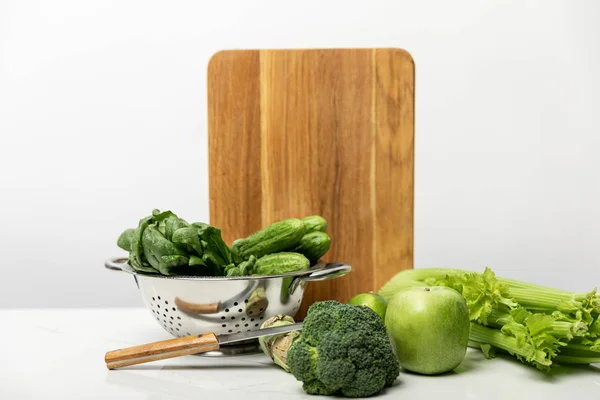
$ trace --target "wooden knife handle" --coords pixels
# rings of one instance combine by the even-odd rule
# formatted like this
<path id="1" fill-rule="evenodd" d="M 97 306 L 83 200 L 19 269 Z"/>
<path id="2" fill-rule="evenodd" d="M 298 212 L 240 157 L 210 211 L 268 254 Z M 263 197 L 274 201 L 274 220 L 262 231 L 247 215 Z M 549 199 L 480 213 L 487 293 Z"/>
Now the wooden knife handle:
<path id="1" fill-rule="evenodd" d="M 219 343 L 213 332 L 201 335 L 196 335 L 166 340 L 131 347 L 107 352 L 105 356 L 106 365 L 108 369 L 113 369 L 165 359 L 206 352 L 219 349 Z"/>

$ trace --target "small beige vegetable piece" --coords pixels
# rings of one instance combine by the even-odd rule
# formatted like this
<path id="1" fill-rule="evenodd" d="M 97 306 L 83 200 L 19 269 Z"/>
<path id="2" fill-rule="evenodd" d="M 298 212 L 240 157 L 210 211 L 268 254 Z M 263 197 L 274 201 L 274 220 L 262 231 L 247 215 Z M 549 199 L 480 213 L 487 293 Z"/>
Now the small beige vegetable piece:
<path id="1" fill-rule="evenodd" d="M 262 337 L 258 338 L 262 351 L 271 358 L 274 362 L 276 364 L 283 368 L 287 372 L 289 372 L 289 368 L 287 364 L 287 354 L 288 350 L 294 342 L 300 335 L 301 331 L 294 331 L 286 333 Z M 287 325 L 295 323 L 294 319 L 288 315 L 278 314 L 268 319 L 261 325 L 261 329 L 265 328 L 281 326 Z"/>

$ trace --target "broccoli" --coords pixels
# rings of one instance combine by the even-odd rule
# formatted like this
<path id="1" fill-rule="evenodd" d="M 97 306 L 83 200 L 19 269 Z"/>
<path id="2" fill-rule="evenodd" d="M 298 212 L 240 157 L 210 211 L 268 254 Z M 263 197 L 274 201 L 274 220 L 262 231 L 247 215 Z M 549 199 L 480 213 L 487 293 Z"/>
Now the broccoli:
<path id="1" fill-rule="evenodd" d="M 303 382 L 303 389 L 309 394 L 332 395 L 340 394 L 347 397 L 364 397 L 376 394 L 393 383 L 399 374 L 399 363 L 381 318 L 372 310 L 365 306 L 352 306 L 334 301 L 321 301 L 311 305 L 304 321 L 301 335 L 290 348 L 287 355 L 287 360 L 290 371 L 298 380 Z"/>

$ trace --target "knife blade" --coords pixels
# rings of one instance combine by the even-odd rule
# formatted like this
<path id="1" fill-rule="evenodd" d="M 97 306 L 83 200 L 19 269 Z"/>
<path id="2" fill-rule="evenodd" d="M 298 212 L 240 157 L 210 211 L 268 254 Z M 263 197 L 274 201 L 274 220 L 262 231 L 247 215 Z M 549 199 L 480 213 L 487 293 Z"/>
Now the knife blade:
<path id="1" fill-rule="evenodd" d="M 218 341 L 220 345 L 238 342 L 257 338 L 267 336 L 278 334 L 286 333 L 303 329 L 302 328 L 302 323 L 295 323 L 293 324 L 261 329 L 251 331 L 247 332 L 241 332 L 237 333 L 216 335 Z"/>

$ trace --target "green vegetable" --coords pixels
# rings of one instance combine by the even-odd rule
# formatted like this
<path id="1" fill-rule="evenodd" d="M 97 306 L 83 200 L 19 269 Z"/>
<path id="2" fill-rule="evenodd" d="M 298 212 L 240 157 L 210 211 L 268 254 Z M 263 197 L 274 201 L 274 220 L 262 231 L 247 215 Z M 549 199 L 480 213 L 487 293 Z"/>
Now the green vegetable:
<path id="1" fill-rule="evenodd" d="M 229 249 L 222 238 L 220 229 L 208 225 L 205 229 L 199 231 L 202 240 L 206 243 L 203 249 L 205 255 L 210 254 L 216 261 L 219 266 L 227 265 L 233 261 L 231 253 Z"/>
<path id="2" fill-rule="evenodd" d="M 388 303 L 381 295 L 371 292 L 366 293 L 361 293 L 353 297 L 349 300 L 347 304 L 354 306 L 361 305 L 369 307 L 379 315 L 381 319 L 385 322 L 385 317 L 387 309 Z"/>
<path id="3" fill-rule="evenodd" d="M 328 225 L 326 220 L 322 217 L 318 215 L 315 215 L 302 218 L 302 222 L 303 222 L 305 227 L 306 233 L 317 231 L 326 232 Z"/>
<path id="4" fill-rule="evenodd" d="M 232 276 L 243 276 L 252 275 L 256 261 L 256 259 L 253 255 L 248 260 L 244 261 L 237 265 L 233 263 L 229 265 L 225 268 L 225 276 L 229 277 Z"/>
<path id="5" fill-rule="evenodd" d="M 184 228 L 190 226 L 187 222 L 179 218 L 173 213 L 169 211 L 160 212 L 159 210 L 153 210 L 153 218 L 158 224 L 158 229 L 161 234 L 169 240 L 172 240 L 172 237 L 175 231 L 181 228 Z"/>
<path id="6" fill-rule="evenodd" d="M 131 245 L 129 260 L 131 266 L 137 271 L 151 273 L 158 273 L 158 270 L 150 266 L 144 255 L 144 250 L 142 244 L 142 237 L 144 230 L 148 227 L 149 223 L 152 219 L 151 215 L 140 220 L 138 226 L 135 230 L 133 235 L 130 239 L 130 247 Z"/>
<path id="7" fill-rule="evenodd" d="M 561 363 L 579 363 L 600 362 L 600 297 L 595 290 L 587 293 L 576 293 L 498 277 L 488 268 L 481 274 L 465 270 L 431 268 L 401 271 L 380 289 L 379 293 L 388 300 L 404 286 L 449 286 L 463 295 L 469 308 L 471 323 L 470 345 L 480 347 L 486 356 L 493 357 L 496 351 L 503 351 L 513 355 L 521 361 L 547 371 L 554 361 Z"/>
<path id="8" fill-rule="evenodd" d="M 203 254 L 203 250 L 198 230 L 195 227 L 191 226 L 189 227 L 183 227 L 173 232 L 171 239 L 179 247 L 183 249 L 189 253 L 196 253 L 197 257 Z"/>
<path id="9" fill-rule="evenodd" d="M 541 369 L 547 369 L 552 363 L 547 354 L 543 350 L 536 348 L 535 344 L 524 340 L 517 337 L 505 334 L 502 331 L 483 326 L 475 323 L 471 323 L 470 340 L 476 343 L 481 343 L 487 346 L 483 353 L 489 358 L 495 357 L 495 349 L 501 349 L 516 357 L 520 360 L 532 363 Z"/>
<path id="10" fill-rule="evenodd" d="M 158 271 L 150 265 L 143 254 L 143 250 L 141 247 L 141 230 L 131 228 L 122 232 L 117 241 L 118 247 L 129 252 L 128 262 L 132 268 L 133 268 L 137 271 L 148 273 L 158 273 Z M 140 221 L 140 225 L 146 225 L 145 219 Z"/>
<path id="11" fill-rule="evenodd" d="M 249 275 L 253 274 L 255 265 L 257 260 L 255 256 L 251 256 L 248 260 L 243 262 L 239 264 L 240 275 L 243 276 Z"/>
<path id="12" fill-rule="evenodd" d="M 300 253 L 306 256 L 311 262 L 319 260 L 322 256 L 326 254 L 330 247 L 331 243 L 330 237 L 325 232 L 315 231 L 305 234 L 301 239 L 299 245 L 291 250 L 294 252 Z"/>
<path id="13" fill-rule="evenodd" d="M 149 225 L 143 232 L 142 240 L 143 254 L 150 265 L 164 275 L 172 275 L 171 268 L 186 265 L 190 260 L 183 256 L 186 254 L 164 236 L 163 236 L 155 225 Z M 172 257 L 174 256 L 182 256 L 180 257 Z"/>
<path id="14" fill-rule="evenodd" d="M 211 253 L 206 253 L 202 255 L 202 260 L 204 264 L 208 267 L 206 271 L 207 271 L 207 275 L 222 276 L 222 265 L 219 259 L 218 259 Z"/>
<path id="15" fill-rule="evenodd" d="M 226 265 L 232 263 L 232 257 L 229 249 L 222 239 L 220 230 L 209 225 L 197 223 L 191 225 L 170 211 L 161 212 L 157 210 L 153 210 L 152 214 L 140 220 L 137 228 L 125 230 L 118 238 L 117 245 L 123 249 L 129 251 L 129 264 L 137 271 L 148 273 L 159 273 L 163 275 L 186 275 L 221 276 Z"/>
<path id="16" fill-rule="evenodd" d="M 292 284 L 294 281 L 294 277 L 288 276 L 289 277 L 282 278 L 282 281 L 280 291 L 280 300 L 281 304 L 286 304 L 289 302 L 290 298 L 290 288 Z"/>
<path id="17" fill-rule="evenodd" d="M 231 250 L 237 263 L 248 259 L 252 254 L 259 259 L 265 255 L 289 250 L 298 244 L 305 233 L 304 223 L 300 219 L 294 218 L 290 218 L 275 223 L 243 239 L 239 239 L 233 242 Z"/>
<path id="18" fill-rule="evenodd" d="M 289 372 L 289 368 L 287 364 L 287 353 L 290 347 L 300 335 L 300 331 L 294 331 L 286 333 L 275 335 L 260 337 L 259 341 L 262 351 L 272 359 L 274 363 L 282 368 L 287 372 Z M 261 325 L 261 329 L 273 327 L 289 325 L 295 322 L 293 318 L 282 314 L 278 314 L 268 319 Z"/>
<path id="19" fill-rule="evenodd" d="M 375 312 L 365 306 L 352 306 L 332 301 L 322 301 L 311 305 L 304 321 L 301 335 L 292 345 L 287 354 L 287 362 L 291 373 L 299 380 L 303 382 L 303 389 L 309 394 L 332 395 L 342 395 L 348 397 L 364 397 L 374 395 L 393 383 L 399 374 L 399 365 L 382 320 Z"/>
<path id="20" fill-rule="evenodd" d="M 135 229 L 126 229 L 119 237 L 117 241 L 117 245 L 122 249 L 128 251 L 130 251 L 131 247 L 131 243 L 134 241 L 135 233 Z"/>
<path id="21" fill-rule="evenodd" d="M 202 258 L 195 255 L 191 255 L 189 259 L 189 265 L 192 266 L 206 266 L 206 265 L 202 259 Z"/>
<path id="22" fill-rule="evenodd" d="M 266 255 L 258 259 L 253 269 L 253 275 L 273 275 L 282 274 L 305 270 L 309 269 L 310 263 L 308 259 L 302 254 L 291 252 L 282 252 L 278 253 Z"/>
<path id="23" fill-rule="evenodd" d="M 229 277 L 242 276 L 238 267 L 235 263 L 230 263 L 232 264 L 227 265 L 224 270 L 224 276 Z"/>
<path id="24" fill-rule="evenodd" d="M 277 222 L 243 239 L 236 240 L 230 249 L 223 240 L 220 229 L 202 222 L 188 223 L 170 211 L 153 210 L 152 214 L 139 220 L 137 228 L 125 229 L 116 240 L 119 247 L 129 252 L 128 262 L 132 268 L 139 272 L 170 275 L 224 276 L 228 277 L 239 276 L 283 274 L 308 269 L 311 263 L 302 253 L 309 255 L 314 262 L 329 249 L 330 239 L 325 233 L 316 231 L 307 236 L 305 225 L 313 229 L 326 229 L 326 222 L 322 217 L 313 216 L 302 219 L 291 218 Z M 298 252 L 292 251 L 293 248 L 298 248 Z"/>

